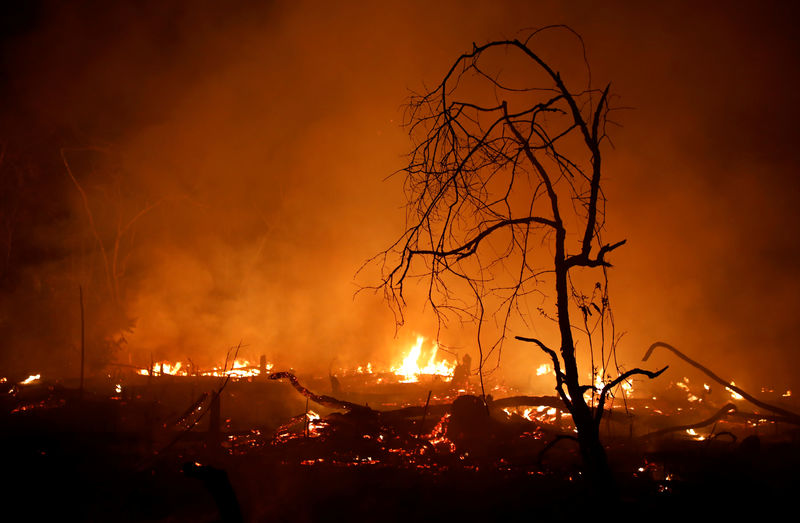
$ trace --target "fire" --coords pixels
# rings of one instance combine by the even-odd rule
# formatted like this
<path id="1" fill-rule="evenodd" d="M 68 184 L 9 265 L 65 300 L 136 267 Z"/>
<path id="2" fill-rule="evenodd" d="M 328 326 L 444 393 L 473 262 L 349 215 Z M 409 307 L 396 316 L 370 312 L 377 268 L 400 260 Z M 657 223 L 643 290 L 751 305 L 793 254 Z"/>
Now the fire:
<path id="1" fill-rule="evenodd" d="M 605 369 L 601 367 L 598 371 L 589 375 L 589 378 L 593 381 L 594 393 L 600 393 L 606 385 L 606 373 Z M 622 389 L 624 395 L 629 396 L 633 393 L 633 386 L 631 380 L 627 379 L 621 382 L 617 385 Z M 588 401 L 593 391 L 588 391 L 584 394 L 587 400 Z M 613 378 L 608 377 L 609 383 Z"/>
<path id="2" fill-rule="evenodd" d="M 200 375 L 205 376 L 211 376 L 222 377 L 227 376 L 236 378 L 253 377 L 260 375 L 260 370 L 252 365 L 248 360 L 235 360 L 230 368 L 215 367 L 209 371 L 204 371 L 200 372 Z M 265 365 L 265 369 L 268 373 L 273 368 L 273 364 L 269 363 Z"/>
<path id="3" fill-rule="evenodd" d="M 726 390 L 728 390 L 730 394 L 732 399 L 737 400 L 742 400 L 743 398 L 742 396 L 730 388 L 726 387 Z M 730 385 L 735 386 L 735 382 L 731 381 Z"/>
<path id="4" fill-rule="evenodd" d="M 426 364 L 423 359 L 421 366 L 422 352 L 422 346 L 425 340 L 424 336 L 418 336 L 416 342 L 411 348 L 409 354 L 404 358 L 402 363 L 399 367 L 391 369 L 394 374 L 401 378 L 401 383 L 411 383 L 418 382 L 423 375 L 444 377 L 448 379 L 452 379 L 456 364 L 445 360 L 437 362 L 436 358 L 438 350 L 438 345 L 434 343 L 429 357 Z"/>
<path id="5" fill-rule="evenodd" d="M 176 376 L 178 375 L 185 376 L 189 373 L 184 369 L 182 369 L 182 362 L 177 362 L 173 363 L 165 361 L 158 362 L 154 362 L 151 369 L 142 369 L 137 372 L 141 375 L 146 375 L 150 374 L 155 375 L 171 375 Z"/>
<path id="6" fill-rule="evenodd" d="M 35 375 L 31 375 L 27 378 L 19 383 L 21 384 L 19 385 L 25 385 L 34 383 L 40 380 L 41 376 L 41 374 L 37 374 Z"/>
<path id="7" fill-rule="evenodd" d="M 552 371 L 550 365 L 546 364 L 542 364 L 537 368 L 536 373 L 537 376 L 541 376 L 549 373 Z"/>
<path id="8" fill-rule="evenodd" d="M 692 436 L 692 438 L 698 441 L 702 441 L 706 439 L 705 436 L 699 435 L 695 430 L 690 428 L 690 429 L 685 430 L 688 435 Z"/>
<path id="9" fill-rule="evenodd" d="M 236 359 L 228 368 L 220 367 L 214 367 L 210 370 L 197 371 L 196 375 L 203 376 L 226 377 L 239 378 L 260 376 L 260 369 L 256 366 L 252 365 L 248 360 L 240 360 Z M 182 362 L 159 361 L 154 363 L 151 370 L 145 369 L 140 369 L 137 374 L 144 375 L 158 375 L 189 376 L 191 372 L 183 366 Z M 267 363 L 265 367 L 266 372 L 272 371 L 273 363 Z"/>

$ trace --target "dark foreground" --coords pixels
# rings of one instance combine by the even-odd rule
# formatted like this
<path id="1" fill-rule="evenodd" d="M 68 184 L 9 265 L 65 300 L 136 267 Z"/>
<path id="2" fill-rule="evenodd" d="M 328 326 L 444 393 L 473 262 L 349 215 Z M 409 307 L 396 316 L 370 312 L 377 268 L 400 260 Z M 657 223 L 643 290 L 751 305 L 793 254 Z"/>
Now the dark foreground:
<path id="1" fill-rule="evenodd" d="M 701 518 L 752 515 L 767 517 L 794 510 L 800 466 L 800 432 L 792 427 L 746 435 L 724 430 L 702 442 L 673 435 L 656 440 L 610 437 L 609 453 L 617 473 L 620 501 L 594 498 L 582 482 L 575 444 L 569 439 L 555 441 L 548 429 L 526 423 L 487 421 L 482 428 L 453 430 L 462 421 L 452 417 L 449 435 L 438 416 L 423 425 L 419 419 L 376 422 L 336 413 L 315 424 L 304 421 L 279 427 L 268 423 L 246 429 L 223 423 L 220 432 L 205 418 L 188 430 L 180 430 L 162 420 L 175 417 L 162 403 L 134 399 L 120 400 L 55 392 L 51 389 L 27 398 L 30 408 L 18 411 L 20 399 L 6 400 L 0 421 L 4 483 L 3 510 L 29 521 L 298 521 L 566 521 L 591 516 L 604 520 L 641 518 L 697 520 Z M 287 412 L 299 407 L 286 392 Z"/>

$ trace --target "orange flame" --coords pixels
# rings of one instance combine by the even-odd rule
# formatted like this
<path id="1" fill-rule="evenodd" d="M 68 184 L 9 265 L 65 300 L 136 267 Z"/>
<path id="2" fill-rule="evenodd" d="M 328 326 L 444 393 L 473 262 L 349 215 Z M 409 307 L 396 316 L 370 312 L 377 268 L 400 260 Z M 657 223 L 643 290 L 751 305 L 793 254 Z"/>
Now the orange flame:
<path id="1" fill-rule="evenodd" d="M 422 346 L 425 340 L 424 336 L 418 336 L 416 342 L 411 348 L 408 355 L 404 358 L 402 364 L 398 367 L 391 369 L 394 374 L 401 378 L 401 383 L 410 383 L 419 382 L 421 376 L 425 375 L 434 376 L 440 376 L 448 379 L 452 379 L 456 364 L 445 360 L 437 362 L 436 358 L 438 350 L 438 345 L 434 343 L 433 348 L 427 362 L 422 361 L 422 366 L 420 363 L 422 356 Z"/>

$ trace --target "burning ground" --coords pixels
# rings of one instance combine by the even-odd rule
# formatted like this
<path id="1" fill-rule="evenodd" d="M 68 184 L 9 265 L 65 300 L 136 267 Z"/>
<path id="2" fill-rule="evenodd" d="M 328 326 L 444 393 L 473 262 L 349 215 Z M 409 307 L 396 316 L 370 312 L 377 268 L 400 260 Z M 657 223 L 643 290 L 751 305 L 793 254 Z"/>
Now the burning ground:
<path id="1" fill-rule="evenodd" d="M 546 358 L 520 342 L 507 345 L 499 368 L 487 376 L 488 410 L 475 408 L 477 351 L 472 327 L 455 323 L 440 331 L 425 307 L 425 288 L 409 289 L 406 322 L 400 331 L 380 295 L 353 292 L 374 282 L 374 274 L 352 275 L 403 228 L 401 180 L 387 176 L 404 165 L 408 142 L 400 106 L 412 90 L 435 81 L 474 42 L 514 36 L 522 28 L 564 22 L 583 35 L 594 78 L 611 81 L 623 107 L 608 157 L 608 235 L 627 238 L 610 277 L 622 368 L 633 366 L 654 339 L 665 339 L 724 378 L 719 382 L 661 348 L 649 362 L 671 368 L 652 383 L 623 381 L 601 430 L 629 507 L 680 512 L 699 500 L 710 511 L 738 510 L 722 498 L 771 511 L 796 484 L 791 471 L 797 464 L 797 372 L 798 196 L 796 7 L 776 3 L 700 7 L 679 1 L 662 6 L 457 2 L 380 4 L 157 2 L 5 2 L 1 25 L 0 198 L 0 366 L 4 457 L 15 480 L 12 497 L 63 518 L 73 509 L 86 520 L 204 520 L 232 508 L 229 484 L 246 519 L 313 520 L 348 515 L 358 519 L 422 519 L 529 514 L 555 517 L 584 507 L 572 423 L 553 394 L 554 373 Z M 514 334 L 553 339 L 548 309 L 534 298 Z M 620 374 L 613 365 L 580 370 L 598 388 Z M 578 49 L 559 45 L 548 48 L 547 60 L 568 61 Z"/>
<path id="2" fill-rule="evenodd" d="M 298 375 L 282 370 L 264 359 L 254 365 L 239 358 L 236 347 L 218 367 L 202 369 L 183 362 L 157 362 L 145 369 L 118 367 L 106 376 L 89 379 L 84 393 L 36 374 L 18 382 L 1 379 L 4 460 L 14 472 L 13 504 L 33 504 L 43 497 L 52 502 L 38 511 L 38 517 L 69 517 L 83 520 L 162 521 L 235 520 L 270 521 L 318 521 L 322 519 L 386 520 L 497 519 L 535 511 L 539 519 L 558 519 L 595 513 L 597 500 L 586 494 L 572 421 L 557 396 L 529 396 L 499 382 L 492 385 L 488 408 L 479 400 L 480 388 L 462 363 L 437 358 L 435 345 L 420 338 L 397 355 L 397 365 L 381 370 L 368 363 L 354 369 L 335 368 L 328 376 Z M 682 365 L 686 375 L 665 383 L 658 396 L 638 392 L 636 381 L 617 388 L 602 429 L 624 501 L 616 510 L 652 510 L 674 516 L 719 516 L 749 510 L 772 513 L 788 506 L 800 458 L 798 407 L 790 391 L 761 390 L 753 396 L 763 407 L 744 399 L 734 384 L 718 383 L 702 372 L 696 379 L 691 365 Z M 542 367 L 540 379 L 551 379 L 552 370 Z"/>

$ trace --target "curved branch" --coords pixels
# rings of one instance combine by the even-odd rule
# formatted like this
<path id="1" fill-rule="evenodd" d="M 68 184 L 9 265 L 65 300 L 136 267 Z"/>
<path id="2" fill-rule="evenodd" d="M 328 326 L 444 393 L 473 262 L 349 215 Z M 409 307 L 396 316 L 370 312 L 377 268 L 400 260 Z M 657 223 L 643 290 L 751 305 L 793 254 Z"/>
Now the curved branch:
<path id="1" fill-rule="evenodd" d="M 301 385 L 295 375 L 289 372 L 283 372 L 270 373 L 268 379 L 273 380 L 288 379 L 293 387 L 301 394 L 314 402 L 327 407 L 337 409 L 342 409 L 367 413 L 375 413 L 375 411 L 369 407 L 349 402 L 325 395 L 318 395 Z"/>
<path id="2" fill-rule="evenodd" d="M 673 432 L 678 432 L 697 428 L 701 428 L 716 422 L 725 417 L 738 411 L 737 407 L 733 403 L 729 403 L 724 406 L 716 413 L 711 417 L 698 423 L 665 428 L 641 436 L 642 439 L 646 439 L 657 436 Z"/>
<path id="3" fill-rule="evenodd" d="M 525 224 L 537 223 L 556 228 L 556 223 L 545 218 L 530 216 L 528 217 L 503 220 L 489 227 L 470 240 L 460 246 L 447 251 L 433 250 L 419 250 L 409 249 L 410 255 L 432 255 L 438 257 L 443 257 L 455 255 L 459 255 L 459 259 L 463 258 L 475 253 L 481 241 L 495 231 L 504 227 Z"/>
<path id="4" fill-rule="evenodd" d="M 514 336 L 517 340 L 536 344 L 539 348 L 550 356 L 553 363 L 557 381 L 556 391 L 559 393 L 559 396 L 566 406 L 569 411 L 572 412 L 572 403 L 564 391 L 563 388 L 565 377 L 561 370 L 560 361 L 555 351 L 551 349 L 538 339 L 519 336 Z"/>
<path id="5" fill-rule="evenodd" d="M 740 388 L 721 378 L 706 367 L 690 358 L 672 346 L 664 342 L 655 342 L 647 350 L 642 360 L 646 362 L 654 350 L 659 347 L 669 350 L 694 367 L 700 370 L 712 379 L 722 385 L 726 388 L 735 392 L 751 403 L 762 408 L 782 415 L 795 421 L 800 421 L 800 415 L 795 413 L 759 400 Z"/>

